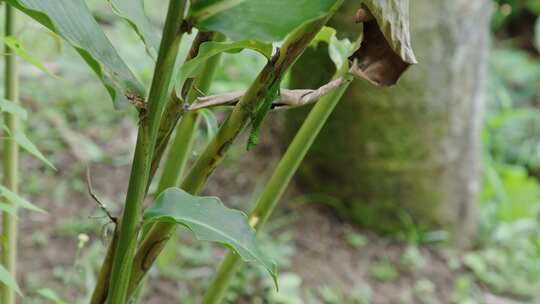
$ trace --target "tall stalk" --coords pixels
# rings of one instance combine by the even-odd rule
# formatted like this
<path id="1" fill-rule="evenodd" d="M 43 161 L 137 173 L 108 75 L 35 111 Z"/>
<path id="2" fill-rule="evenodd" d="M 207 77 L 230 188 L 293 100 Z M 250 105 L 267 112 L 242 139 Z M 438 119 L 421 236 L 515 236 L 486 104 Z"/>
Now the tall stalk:
<path id="1" fill-rule="evenodd" d="M 4 212 L 2 222 L 2 263 L 6 269 L 16 278 L 17 233 L 17 219 L 15 215 Z M 18 166 L 19 160 L 17 143 L 11 139 L 6 139 L 3 151 L 3 162 L 4 176 L 3 183 L 5 187 L 14 192 L 18 192 Z M 16 59 L 14 52 L 7 45 L 5 48 L 5 81 L 4 86 L 5 94 L 5 98 L 13 102 L 18 102 L 18 79 Z M 5 36 L 14 35 L 16 23 L 16 12 L 10 5 L 5 4 Z M 7 128 L 12 134 L 17 130 L 19 123 L 17 117 L 8 113 L 4 113 L 4 121 Z M 1 303 L 8 304 L 15 304 L 15 294 L 13 290 L 4 285 L 2 289 Z"/>
<path id="2" fill-rule="evenodd" d="M 157 170 L 164 153 L 169 143 L 172 134 L 177 124 L 183 113 L 183 108 L 185 101 L 178 97 L 175 91 L 173 91 L 166 105 L 159 129 L 157 142 L 152 163 L 149 179 L 149 183 L 153 178 Z M 217 34 L 213 32 L 198 32 L 194 40 L 186 57 L 185 61 L 195 58 L 198 54 L 201 45 L 206 42 L 213 40 Z M 191 92 L 193 88 L 191 85 L 188 89 L 188 97 L 192 95 L 195 92 Z"/>
<path id="3" fill-rule="evenodd" d="M 179 120 L 183 115 L 182 109 L 184 104 L 184 100 L 180 99 L 174 91 L 170 93 L 168 101 L 164 108 L 158 132 L 156 145 L 154 149 L 153 158 L 147 185 L 147 190 L 157 170 L 159 164 L 169 142 L 172 133 Z M 167 166 L 162 174 L 158 187 L 158 193 L 167 188 L 179 184 L 176 182 L 182 174 L 182 170 L 175 170 L 185 165 L 190 148 L 182 145 L 176 137 L 174 145 L 170 150 L 168 159 L 166 160 Z M 101 267 L 93 294 L 90 303 L 93 304 L 101 304 L 106 302 L 111 276 L 112 260 L 116 249 L 117 237 L 116 231 L 110 243 L 103 263 Z M 193 85 L 203 91 L 209 86 L 219 60 L 220 56 L 215 56 L 210 59 L 200 75 L 195 80 L 189 90 L 188 97 L 188 102 L 192 102 L 196 97 L 196 90 L 193 89 Z M 212 32 L 198 32 L 186 57 L 185 62 L 197 56 L 200 46 L 204 43 L 213 40 L 217 35 Z M 182 119 L 183 125 L 177 127 L 177 137 L 192 138 L 192 133 L 186 132 L 190 129 L 195 127 L 195 122 L 189 124 Z M 143 239 L 146 234 L 148 229 L 143 229 Z"/>
<path id="4" fill-rule="evenodd" d="M 141 111 L 138 136 L 123 214 L 118 227 L 118 243 L 113 257 L 110 284 L 108 295 L 109 303 L 114 304 L 125 304 L 133 260 L 135 254 L 143 201 L 146 194 L 147 184 L 157 138 L 162 113 L 171 89 L 170 85 L 173 73 L 174 65 L 183 33 L 182 26 L 185 7 L 185 0 L 170 0 L 154 75 L 147 103 L 147 111 Z"/>
<path id="5" fill-rule="evenodd" d="M 183 116 L 177 127 L 176 134 L 169 151 L 159 183 L 157 193 L 158 194 L 170 187 L 179 186 L 181 178 L 185 170 L 193 144 L 194 139 L 194 135 L 200 116 L 196 111 L 190 112 Z M 202 72 L 195 80 L 188 94 L 187 103 L 192 103 L 198 97 L 199 91 L 203 93 L 207 93 L 214 78 L 215 73 L 221 59 L 221 55 L 216 55 L 209 59 L 206 63 Z M 218 36 L 216 40 L 222 40 Z"/>
<path id="6" fill-rule="evenodd" d="M 349 82 L 330 94 L 320 99 L 310 113 L 277 166 L 263 191 L 255 203 L 249 217 L 251 225 L 258 231 L 264 225 L 282 196 L 288 184 L 312 145 L 328 118 L 343 95 L 349 86 L 351 79 L 347 79 Z M 221 302 L 230 283 L 241 261 L 239 256 L 233 252 L 229 252 L 219 268 L 207 291 L 203 300 L 203 304 L 216 304 Z"/>
<path id="7" fill-rule="evenodd" d="M 171 145 L 165 162 L 163 171 L 161 175 L 156 193 L 158 195 L 163 191 L 171 187 L 178 186 L 182 177 L 189 159 L 189 155 L 192 150 L 195 132 L 200 116 L 195 110 L 182 116 L 181 120 L 176 129 L 176 134 Z M 201 74 L 196 77 L 188 94 L 187 103 L 193 102 L 197 97 L 198 91 L 205 93 L 209 90 L 222 55 L 216 55 L 208 60 L 205 65 Z M 144 280 L 139 283 L 134 296 L 135 300 L 134 303 L 139 303 L 144 291 L 143 285 L 145 284 Z M 148 227 L 144 227 L 143 240 L 149 231 Z M 129 286 L 128 290 L 128 294 L 130 294 L 129 290 L 136 287 Z"/>
<path id="8" fill-rule="evenodd" d="M 219 130 L 215 138 L 211 141 L 195 163 L 182 183 L 181 188 L 192 194 L 198 194 L 216 167 L 220 164 L 228 150 L 240 133 L 247 125 L 249 121 L 264 98 L 282 77 L 309 45 L 312 40 L 333 14 L 342 4 L 344 0 L 339 0 L 334 7 L 334 11 L 323 18 L 307 23 L 289 36 L 281 48 L 267 64 L 242 98 Z M 135 258 L 130 286 L 130 293 L 134 291 L 139 283 L 150 268 L 166 243 L 175 232 L 176 225 L 169 223 L 155 223 L 149 233 L 140 245 Z"/>

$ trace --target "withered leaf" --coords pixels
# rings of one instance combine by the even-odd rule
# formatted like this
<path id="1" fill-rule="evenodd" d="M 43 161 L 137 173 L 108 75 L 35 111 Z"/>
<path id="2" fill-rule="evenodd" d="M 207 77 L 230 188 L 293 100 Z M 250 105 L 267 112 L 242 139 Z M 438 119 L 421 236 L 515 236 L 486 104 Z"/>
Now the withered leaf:
<path id="1" fill-rule="evenodd" d="M 417 63 L 411 44 L 409 24 L 409 0 L 365 0 L 362 8 L 364 11 L 357 14 L 357 18 L 361 15 L 364 22 L 364 34 L 363 41 L 360 47 L 349 59 L 351 63 L 351 72 L 357 76 L 364 78 L 379 86 L 390 86 L 396 84 L 400 77 L 410 65 Z M 367 19 L 365 16 L 373 17 Z"/>

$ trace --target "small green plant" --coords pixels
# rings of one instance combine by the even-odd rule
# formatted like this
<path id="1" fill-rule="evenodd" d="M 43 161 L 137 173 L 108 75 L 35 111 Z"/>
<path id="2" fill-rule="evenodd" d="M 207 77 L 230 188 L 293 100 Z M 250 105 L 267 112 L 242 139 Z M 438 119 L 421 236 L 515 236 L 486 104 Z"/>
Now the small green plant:
<path id="1" fill-rule="evenodd" d="M 14 277 L 16 273 L 17 226 L 15 210 L 11 213 L 3 211 L 2 224 L 2 236 L 3 240 L 2 257 L 2 264 L 9 273 Z M 3 148 L 3 173 L 4 171 L 3 183 L 8 190 L 16 193 L 18 189 L 18 146 L 15 140 L 11 139 L 7 139 Z M 5 75 L 4 96 L 9 102 L 18 103 L 18 76 L 16 68 L 16 60 L 10 47 L 6 46 Z M 13 35 L 15 28 L 15 11 L 10 7 L 6 5 L 5 32 L 5 36 L 9 36 Z M 18 120 L 17 116 L 7 112 L 4 116 L 6 130 L 13 134 L 18 131 Z M 14 287 L 4 284 L 1 295 L 2 303 L 11 304 L 15 302 Z"/>
<path id="2" fill-rule="evenodd" d="M 393 264 L 386 260 L 385 260 L 373 264 L 370 268 L 370 274 L 376 279 L 382 282 L 388 282 L 396 280 L 399 276 L 399 272 Z"/>
<path id="3" fill-rule="evenodd" d="M 16 282 L 17 238 L 17 219 L 18 209 L 22 208 L 40 212 L 44 211 L 30 203 L 18 195 L 19 181 L 19 147 L 23 148 L 48 165 L 54 168 L 52 164 L 48 161 L 27 137 L 19 124 L 27 118 L 28 114 L 19 104 L 19 91 L 17 65 L 17 55 L 47 74 L 47 69 L 25 51 L 20 42 L 13 36 L 16 31 L 16 11 L 11 6 L 5 5 L 5 30 L 3 41 L 5 45 L 4 56 L 4 96 L 0 100 L 0 110 L 3 114 L 3 121 L 1 125 L 4 131 L 2 153 L 3 180 L 0 189 L 1 200 L 0 207 L 2 217 L 0 269 L 0 281 L 2 285 L 0 291 L 0 303 L 15 304 L 15 293 L 22 294 Z"/>
<path id="4" fill-rule="evenodd" d="M 122 215 L 115 217 L 99 203 L 116 227 L 98 276 L 91 303 L 125 304 L 133 299 L 142 286 L 145 276 L 180 225 L 189 228 L 198 240 L 221 243 L 232 249 L 221 265 L 204 298 L 203 303 L 220 303 L 240 261 L 256 262 L 263 265 L 278 286 L 276 264 L 260 246 L 255 234 L 268 220 L 300 163 L 336 105 L 355 76 L 364 78 L 376 85 L 387 86 L 395 84 L 405 70 L 416 61 L 410 45 L 408 26 L 408 1 L 369 0 L 358 6 L 357 16 L 349 21 L 364 29 L 364 35 L 353 41 L 337 39 L 335 30 L 324 26 L 345 0 L 199 0 L 195 1 L 169 0 L 161 38 L 146 17 L 142 0 L 109 0 L 113 10 L 130 24 L 145 43 L 148 55 L 156 61 L 150 85 L 141 84 L 118 54 L 82 0 L 5 0 L 8 4 L 29 16 L 71 44 L 101 80 L 118 109 L 133 107 L 138 115 L 138 135 Z M 314 103 L 313 109 L 284 155 L 262 193 L 257 199 L 249 216 L 226 207 L 219 198 L 199 196 L 208 179 L 223 160 L 231 146 L 245 129 L 251 129 L 246 146 L 248 151 L 258 144 L 265 119 L 272 110 L 302 106 Z M 245 91 L 212 96 L 205 96 L 212 83 L 221 53 L 236 53 L 244 49 L 253 50 L 266 58 L 266 64 Z M 287 72 L 309 46 L 324 42 L 335 65 L 335 76 L 327 85 L 311 90 L 291 90 L 281 87 Z M 189 170 L 185 170 L 192 143 L 194 130 L 201 116 L 207 122 L 210 140 Z M 225 120 L 218 129 L 209 109 L 219 106 L 233 107 Z M 198 30 L 186 59 L 177 57 L 185 34 Z M 155 194 L 148 191 L 157 172 L 162 172 Z M 155 198 L 148 208 L 143 208 L 144 199 L 153 194 Z M 165 157 L 163 170 L 157 171 Z"/>

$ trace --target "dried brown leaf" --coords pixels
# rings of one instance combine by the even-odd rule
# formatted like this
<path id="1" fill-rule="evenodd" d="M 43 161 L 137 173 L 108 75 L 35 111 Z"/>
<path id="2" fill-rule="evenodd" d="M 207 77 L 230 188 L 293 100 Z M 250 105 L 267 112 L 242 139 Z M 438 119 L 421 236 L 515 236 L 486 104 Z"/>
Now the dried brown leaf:
<path id="1" fill-rule="evenodd" d="M 396 84 L 399 79 L 409 66 L 417 63 L 412 47 L 409 26 L 409 0 L 365 0 L 362 10 L 357 13 L 357 21 L 364 21 L 364 34 L 363 41 L 359 49 L 349 58 L 351 63 L 351 72 L 357 76 L 364 78 L 377 85 L 382 86 L 390 86 Z"/>

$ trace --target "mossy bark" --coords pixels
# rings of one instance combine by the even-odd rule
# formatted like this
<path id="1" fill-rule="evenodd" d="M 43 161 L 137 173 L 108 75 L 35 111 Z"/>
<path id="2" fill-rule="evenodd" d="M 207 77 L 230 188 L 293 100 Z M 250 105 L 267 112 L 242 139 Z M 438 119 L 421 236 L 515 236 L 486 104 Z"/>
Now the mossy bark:
<path id="1" fill-rule="evenodd" d="M 459 0 L 451 1 L 413 0 L 411 4 L 413 44 L 420 63 L 409 70 L 397 86 L 389 89 L 378 88 L 364 81 L 356 81 L 347 93 L 313 147 L 299 173 L 300 181 L 310 192 L 334 196 L 339 199 L 338 211 L 363 225 L 386 232 L 400 231 L 410 218 L 419 227 L 429 229 L 440 227 L 448 229 L 456 242 L 466 245 L 475 229 L 475 206 L 480 185 L 480 168 L 482 110 L 489 30 L 490 2 L 486 0 L 478 1 Z M 292 73 L 291 87 L 316 87 L 330 77 L 332 70 L 318 49 L 303 57 Z M 354 18 L 355 4 L 351 0 L 333 22 L 338 29 L 353 32 L 359 29 L 348 26 L 348 18 Z M 305 110 L 297 110 L 288 116 L 289 128 L 296 128 L 304 117 Z M 320 73 L 302 68 L 320 66 Z"/>

